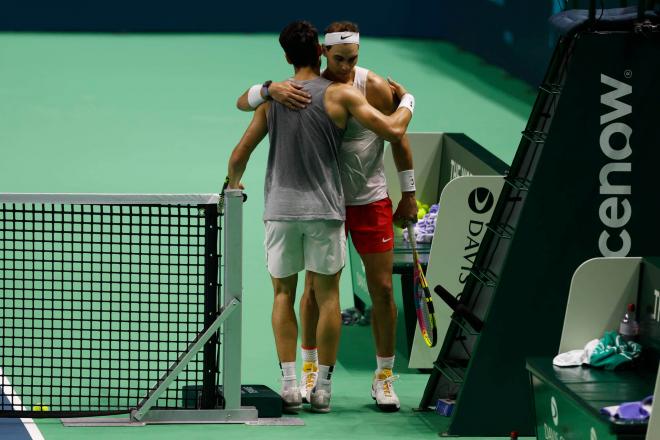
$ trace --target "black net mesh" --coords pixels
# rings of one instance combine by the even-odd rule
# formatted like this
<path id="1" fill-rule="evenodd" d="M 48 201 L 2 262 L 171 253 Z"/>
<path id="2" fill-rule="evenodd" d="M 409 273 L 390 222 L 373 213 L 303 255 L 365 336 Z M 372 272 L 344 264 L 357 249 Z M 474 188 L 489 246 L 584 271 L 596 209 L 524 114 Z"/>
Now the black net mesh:
<path id="1" fill-rule="evenodd" d="M 0 375 L 3 384 L 0 415 L 9 416 L 16 411 L 50 410 L 50 417 L 57 413 L 101 413 L 124 412 L 135 407 L 154 386 L 162 374 L 204 327 L 205 269 L 209 252 L 216 258 L 217 239 L 210 243 L 207 229 L 217 230 L 217 216 L 214 205 L 156 205 L 32 204 L 5 203 L 0 206 Z M 200 385 L 202 378 L 203 354 L 201 350 L 156 403 L 158 407 L 176 408 L 181 406 L 181 389 L 187 385 Z"/>

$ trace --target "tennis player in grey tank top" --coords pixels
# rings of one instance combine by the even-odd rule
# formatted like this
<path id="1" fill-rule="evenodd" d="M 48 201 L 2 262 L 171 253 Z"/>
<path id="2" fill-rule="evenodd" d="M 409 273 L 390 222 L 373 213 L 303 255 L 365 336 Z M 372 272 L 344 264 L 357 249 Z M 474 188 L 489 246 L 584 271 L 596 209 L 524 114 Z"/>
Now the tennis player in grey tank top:
<path id="1" fill-rule="evenodd" d="M 325 111 L 324 95 L 331 82 L 321 77 L 306 81 L 298 81 L 308 93 L 312 95 L 312 103 L 303 111 L 291 110 L 276 102 L 271 102 L 268 114 L 268 130 L 270 146 L 264 189 L 265 200 L 264 221 L 345 220 L 345 205 L 339 168 L 339 149 L 344 131 L 333 122 Z"/>

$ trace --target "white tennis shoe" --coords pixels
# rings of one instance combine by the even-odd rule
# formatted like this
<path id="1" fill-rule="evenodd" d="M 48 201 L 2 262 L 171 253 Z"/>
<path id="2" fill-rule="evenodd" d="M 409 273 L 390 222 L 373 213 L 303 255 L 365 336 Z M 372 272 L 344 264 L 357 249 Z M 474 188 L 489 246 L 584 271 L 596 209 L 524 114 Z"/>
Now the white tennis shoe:
<path id="1" fill-rule="evenodd" d="M 293 379 L 288 379 L 282 380 L 282 386 L 280 395 L 283 401 L 283 412 L 296 413 L 302 409 L 302 400 L 299 387 L 297 382 L 294 377 Z"/>
<path id="2" fill-rule="evenodd" d="M 311 405 L 311 411 L 319 413 L 326 413 L 330 412 L 330 408 L 331 390 L 328 388 L 322 388 L 316 387 L 309 391 L 307 398 Z"/>
<path id="3" fill-rule="evenodd" d="M 299 389 L 301 394 L 302 400 L 305 403 L 309 403 L 307 396 L 309 392 L 313 389 L 316 384 L 317 379 L 318 375 L 318 365 L 313 362 L 304 362 L 301 375 L 300 385 Z"/>
<path id="4" fill-rule="evenodd" d="M 372 397 L 376 402 L 377 406 L 381 411 L 388 412 L 397 412 L 400 408 L 400 402 L 392 383 L 400 377 L 397 375 L 393 375 L 391 369 L 384 369 L 375 374 L 372 384 L 372 389 L 371 393 Z"/>

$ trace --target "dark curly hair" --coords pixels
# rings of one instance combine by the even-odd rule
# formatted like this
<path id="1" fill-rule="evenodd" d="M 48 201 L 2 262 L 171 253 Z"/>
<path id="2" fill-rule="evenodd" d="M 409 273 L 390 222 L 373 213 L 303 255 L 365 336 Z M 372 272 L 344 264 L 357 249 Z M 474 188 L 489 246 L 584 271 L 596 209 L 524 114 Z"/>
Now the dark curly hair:
<path id="1" fill-rule="evenodd" d="M 342 32 L 353 32 L 358 33 L 359 29 L 357 24 L 349 21 L 337 21 L 332 23 L 325 29 L 325 33 Z"/>
<path id="2" fill-rule="evenodd" d="M 318 65 L 320 55 L 318 49 L 319 45 L 318 40 L 318 32 L 312 24 L 306 21 L 295 21 L 286 26 L 280 34 L 279 41 L 288 58 L 296 68 L 309 66 L 314 67 Z"/>

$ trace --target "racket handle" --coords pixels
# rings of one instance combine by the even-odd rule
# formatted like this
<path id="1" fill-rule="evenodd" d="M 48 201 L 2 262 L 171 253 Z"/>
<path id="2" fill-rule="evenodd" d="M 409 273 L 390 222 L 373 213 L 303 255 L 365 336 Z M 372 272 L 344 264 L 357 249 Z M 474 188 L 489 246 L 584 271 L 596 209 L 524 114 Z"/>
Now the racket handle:
<path id="1" fill-rule="evenodd" d="M 416 251 L 416 238 L 414 228 L 414 223 L 410 222 L 407 226 L 408 235 L 408 239 L 410 243 L 413 250 L 414 251 Z"/>
<path id="2" fill-rule="evenodd" d="M 447 305 L 458 315 L 465 319 L 475 331 L 480 332 L 482 329 L 484 324 L 482 320 L 472 313 L 466 306 L 462 304 L 449 292 L 440 285 L 436 285 L 434 290 Z"/>

